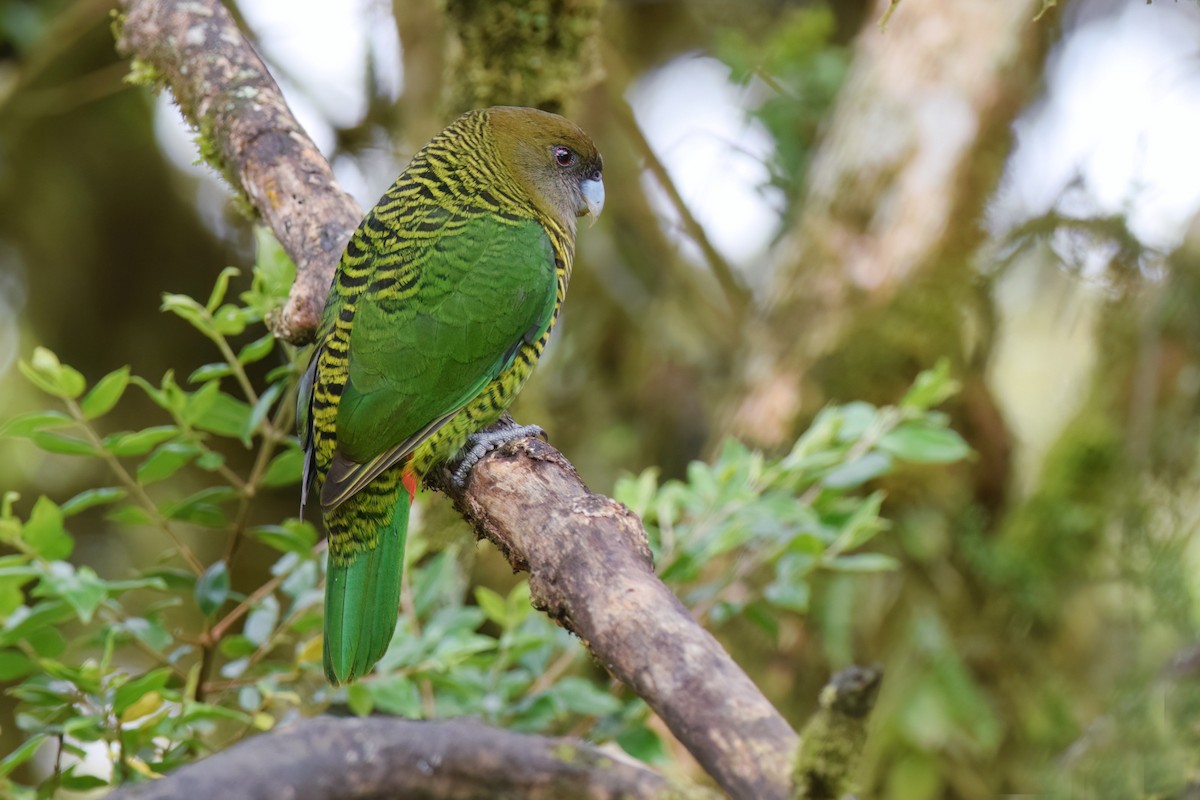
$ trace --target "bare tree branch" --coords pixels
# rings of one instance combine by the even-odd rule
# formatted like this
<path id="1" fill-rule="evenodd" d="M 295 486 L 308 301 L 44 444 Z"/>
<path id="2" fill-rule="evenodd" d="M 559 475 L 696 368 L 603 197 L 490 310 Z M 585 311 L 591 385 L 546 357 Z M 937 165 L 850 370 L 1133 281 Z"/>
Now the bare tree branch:
<path id="1" fill-rule="evenodd" d="M 643 525 L 633 513 L 612 499 L 591 492 L 560 453 L 540 440 L 527 437 L 488 455 L 475 466 L 465 495 L 449 492 L 476 532 L 497 544 L 517 570 L 529 570 L 534 605 L 580 636 L 603 666 L 643 697 L 712 777 L 734 797 L 767 800 L 789 796 L 791 756 L 798 741 L 795 733 L 718 643 L 655 575 Z"/>
<path id="2" fill-rule="evenodd" d="M 328 163 L 292 115 L 278 87 L 225 8 L 216 0 L 188 2 L 157 2 L 153 0 L 121 0 L 125 15 L 120 26 L 117 49 L 148 67 L 155 78 L 169 87 L 185 117 L 200 132 L 202 155 L 223 173 L 232 186 L 246 196 L 297 265 L 297 278 L 287 305 L 271 323 L 276 336 L 298 344 L 312 339 L 343 247 L 362 216 L 354 201 L 337 186 Z"/>
<path id="3" fill-rule="evenodd" d="M 704 798 L 708 793 L 679 789 L 651 770 L 621 760 L 579 740 L 527 735 L 496 729 L 473 720 L 417 721 L 398 719 L 317 717 L 242 742 L 205 760 L 180 768 L 164 779 L 113 792 L 110 800 L 174 800 L 178 798 L 220 798 L 224 800 L 262 800 L 267 797 L 294 800 L 365 800 L 388 798 L 412 800 L 491 800 L 499 798 L 607 800 L 675 797 Z"/>

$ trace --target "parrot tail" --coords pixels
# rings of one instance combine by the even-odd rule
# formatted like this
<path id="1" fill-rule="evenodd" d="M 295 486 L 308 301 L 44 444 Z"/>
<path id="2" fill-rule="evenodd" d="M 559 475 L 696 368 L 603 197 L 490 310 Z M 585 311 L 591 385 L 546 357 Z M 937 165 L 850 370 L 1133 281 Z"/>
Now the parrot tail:
<path id="1" fill-rule="evenodd" d="M 381 480 L 350 498 L 330 514 L 326 521 L 330 536 L 330 553 L 326 579 L 324 637 L 324 671 L 331 685 L 348 683 L 367 674 L 386 652 L 396 627 L 409 515 L 416 481 L 405 475 L 402 488 L 397 480 Z M 374 529 L 374 542 L 366 544 L 361 531 Z M 346 554 L 346 544 L 365 543 Z"/>

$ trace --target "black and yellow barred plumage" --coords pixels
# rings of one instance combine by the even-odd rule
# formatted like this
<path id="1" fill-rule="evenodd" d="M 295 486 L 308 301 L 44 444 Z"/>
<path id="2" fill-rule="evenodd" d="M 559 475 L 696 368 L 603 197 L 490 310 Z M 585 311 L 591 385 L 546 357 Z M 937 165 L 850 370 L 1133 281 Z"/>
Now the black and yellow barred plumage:
<path id="1" fill-rule="evenodd" d="M 584 133 L 563 118 L 530 109 L 497 108 L 467 113 L 430 141 L 365 218 L 347 244 L 327 304 L 316 350 L 302 388 L 300 416 L 306 449 L 306 483 L 316 481 L 329 540 L 329 572 L 326 595 L 325 666 L 331 682 L 344 682 L 364 673 L 382 656 L 394 629 L 408 511 L 416 481 L 434 466 L 453 458 L 474 432 L 498 419 L 526 380 L 549 338 L 565 295 L 574 255 L 575 217 L 598 212 L 603 200 L 600 155 Z"/>

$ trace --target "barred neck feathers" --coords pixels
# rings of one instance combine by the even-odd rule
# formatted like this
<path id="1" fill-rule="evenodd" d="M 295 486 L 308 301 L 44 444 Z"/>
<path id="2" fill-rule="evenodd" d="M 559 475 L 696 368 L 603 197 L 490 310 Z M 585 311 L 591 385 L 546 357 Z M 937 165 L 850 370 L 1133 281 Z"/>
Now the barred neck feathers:
<path id="1" fill-rule="evenodd" d="M 494 107 L 483 111 L 499 161 L 508 171 L 512 178 L 532 200 L 542 215 L 553 221 L 566 235 L 569 242 L 574 240 L 576 218 L 592 211 L 580 186 L 587 180 L 599 181 L 603 160 L 589 137 L 573 123 L 557 115 L 530 108 L 512 107 Z"/>

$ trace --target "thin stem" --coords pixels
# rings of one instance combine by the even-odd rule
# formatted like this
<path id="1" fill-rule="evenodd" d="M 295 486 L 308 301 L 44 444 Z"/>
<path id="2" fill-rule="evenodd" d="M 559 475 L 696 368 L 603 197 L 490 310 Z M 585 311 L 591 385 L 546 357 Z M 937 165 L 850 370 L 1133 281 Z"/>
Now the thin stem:
<path id="1" fill-rule="evenodd" d="M 212 627 L 208 634 L 208 638 L 215 642 L 219 642 L 231 626 L 249 611 L 256 604 L 276 589 L 286 577 L 286 572 L 273 577 L 240 602 L 223 618 Z M 323 540 L 313 547 L 313 556 L 318 556 L 326 549 L 326 541 Z"/>
<path id="2" fill-rule="evenodd" d="M 749 293 L 743 285 L 730 264 L 716 249 L 708 237 L 704 228 L 695 217 L 683 199 L 667 170 L 644 135 L 628 102 L 621 98 L 616 98 L 615 108 L 616 117 L 635 147 L 679 214 L 683 230 L 699 247 L 714 276 L 723 290 L 727 303 L 739 321 L 744 320 L 751 301 Z"/>
<path id="3" fill-rule="evenodd" d="M 87 439 L 110 469 L 161 529 L 172 539 L 180 554 L 197 575 L 203 574 L 205 568 L 203 564 L 173 528 L 144 489 L 125 468 L 118 458 L 104 448 L 103 441 L 88 423 L 79 406 L 73 399 L 65 399 L 69 411 L 82 428 Z"/>

